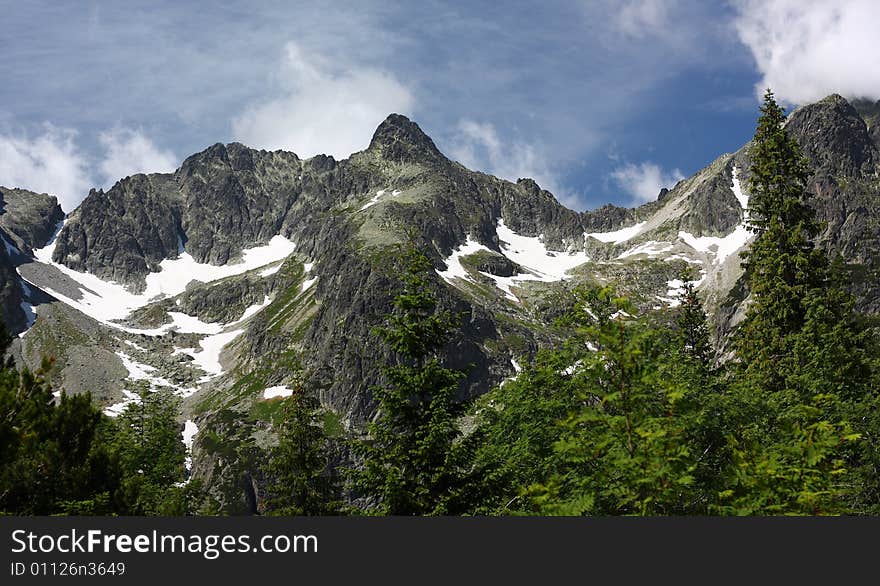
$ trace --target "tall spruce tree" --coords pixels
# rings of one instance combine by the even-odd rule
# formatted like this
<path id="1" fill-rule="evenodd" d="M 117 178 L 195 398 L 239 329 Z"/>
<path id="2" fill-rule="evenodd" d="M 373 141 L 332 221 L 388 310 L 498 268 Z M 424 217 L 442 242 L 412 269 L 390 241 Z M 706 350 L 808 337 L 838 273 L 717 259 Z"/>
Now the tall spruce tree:
<path id="1" fill-rule="evenodd" d="M 809 196 L 807 185 L 811 172 L 798 144 L 785 129 L 785 114 L 769 89 L 765 95 L 754 139 L 749 154 L 752 162 L 748 181 L 749 203 L 749 228 L 756 236 L 748 252 L 742 254 L 752 299 L 738 338 L 737 353 L 753 374 L 761 374 L 765 387 L 780 389 L 787 373 L 783 364 L 792 351 L 792 336 L 804 327 L 808 309 L 805 302 L 828 285 L 828 258 L 812 243 L 820 228 L 807 201 Z"/>
<path id="2" fill-rule="evenodd" d="M 682 279 L 683 283 L 678 299 L 680 306 L 680 310 L 676 320 L 679 336 L 679 350 L 683 356 L 694 361 L 704 370 L 708 370 L 712 351 L 707 323 L 707 316 L 697 293 L 695 285 L 688 275 L 684 275 Z"/>
<path id="3" fill-rule="evenodd" d="M 767 90 L 750 153 L 752 164 L 748 183 L 750 216 L 749 226 L 756 236 L 743 262 L 751 295 L 747 314 L 737 334 L 736 348 L 740 366 L 729 408 L 737 412 L 742 426 L 729 436 L 733 459 L 728 488 L 723 491 L 724 504 L 719 511 L 740 514 L 789 513 L 816 514 L 846 511 L 845 496 L 851 489 L 846 477 L 851 468 L 858 465 L 853 442 L 860 437 L 853 427 L 854 416 L 861 410 L 869 375 L 864 358 L 863 338 L 855 322 L 851 298 L 842 288 L 825 254 L 812 242 L 821 229 L 808 202 L 809 166 L 798 145 L 785 129 L 785 112 Z"/>
<path id="4" fill-rule="evenodd" d="M 268 468 L 272 481 L 268 506 L 268 513 L 274 515 L 332 515 L 340 510 L 340 492 L 337 478 L 331 468 L 331 453 L 328 439 L 324 431 L 319 402 L 307 392 L 301 371 L 297 370 L 292 393 L 289 397 L 282 399 L 282 416 L 278 426 L 279 444 L 271 451 Z"/>
<path id="5" fill-rule="evenodd" d="M 394 353 L 394 363 L 384 369 L 388 384 L 371 389 L 378 408 L 376 418 L 368 425 L 368 437 L 354 444 L 353 449 L 363 462 L 363 467 L 354 472 L 355 487 L 361 494 L 376 503 L 375 513 L 390 515 L 424 515 L 449 513 L 450 503 L 460 487 L 460 469 L 454 444 L 460 434 L 456 421 L 464 407 L 455 400 L 463 373 L 443 366 L 438 355 L 460 318 L 447 311 L 439 311 L 430 276 L 432 265 L 426 256 L 412 246 L 402 256 L 402 290 L 394 299 L 394 310 L 377 332 Z"/>
<path id="6" fill-rule="evenodd" d="M 185 464 L 186 450 L 181 440 L 181 427 L 178 421 L 180 399 L 167 389 L 162 388 L 154 391 L 144 389 L 140 394 L 141 400 L 128 406 L 116 421 L 116 433 L 112 440 L 115 453 L 119 460 L 123 476 L 118 505 L 128 514 L 141 515 L 186 515 L 190 494 L 196 486 L 183 484 L 186 477 Z"/>

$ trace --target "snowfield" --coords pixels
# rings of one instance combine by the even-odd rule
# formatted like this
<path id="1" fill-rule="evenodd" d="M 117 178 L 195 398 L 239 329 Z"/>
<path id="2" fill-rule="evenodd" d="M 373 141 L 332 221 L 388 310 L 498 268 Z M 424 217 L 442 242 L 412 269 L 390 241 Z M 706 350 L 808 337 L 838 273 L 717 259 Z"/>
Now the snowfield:
<path id="1" fill-rule="evenodd" d="M 160 262 L 161 270 L 146 276 L 146 288 L 142 294 L 131 293 L 125 286 L 111 281 L 105 281 L 92 274 L 76 271 L 52 260 L 56 243 L 54 238 L 46 247 L 33 251 L 38 261 L 56 268 L 78 284 L 82 295 L 81 300 L 74 300 L 48 288 L 44 288 L 61 301 L 104 324 L 133 333 L 151 335 L 163 335 L 171 326 L 154 330 L 140 330 L 127 328 L 111 322 L 128 317 L 133 311 L 162 298 L 175 296 L 183 292 L 191 281 L 208 283 L 247 272 L 282 260 L 294 252 L 296 244 L 277 234 L 266 245 L 243 250 L 241 262 L 218 266 L 196 262 L 188 253 L 182 252 L 177 259 L 166 259 Z M 187 319 L 180 318 L 179 325 L 186 328 Z M 199 330 L 191 333 L 204 333 Z"/>
<path id="2" fill-rule="evenodd" d="M 284 386 L 280 385 L 267 388 L 264 390 L 263 399 L 282 398 L 290 397 L 294 391 Z"/>
<path id="3" fill-rule="evenodd" d="M 542 281 L 549 282 L 562 280 L 568 278 L 568 271 L 590 260 L 585 252 L 568 252 L 552 251 L 546 248 L 541 237 L 528 237 L 517 234 L 506 226 L 503 219 L 499 219 L 496 228 L 496 232 L 500 241 L 502 250 L 505 256 L 540 277 Z"/>
<path id="4" fill-rule="evenodd" d="M 514 302 L 521 302 L 511 290 L 520 282 L 531 281 L 553 282 L 568 278 L 567 272 L 575 267 L 589 261 L 589 257 L 583 252 L 552 251 L 546 248 L 541 237 L 528 237 L 517 234 L 506 226 L 502 218 L 497 221 L 496 231 L 503 255 L 527 271 L 510 277 L 502 277 L 481 271 L 480 274 L 494 281 L 496 287 L 504 293 L 506 298 Z M 468 235 L 465 243 L 455 248 L 450 256 L 443 260 L 448 268 L 444 271 L 436 271 L 442 278 L 453 285 L 455 279 L 474 280 L 461 263 L 461 258 L 482 251 L 494 252 Z"/>
<path id="5" fill-rule="evenodd" d="M 584 233 L 585 238 L 591 237 L 604 243 L 611 243 L 618 244 L 626 241 L 634 237 L 639 234 L 646 224 L 646 222 L 641 222 L 632 226 L 623 228 L 615 231 L 600 233 Z"/>
<path id="6" fill-rule="evenodd" d="M 219 357 L 224 347 L 244 331 L 240 324 L 258 313 L 272 302 L 268 295 L 263 301 L 246 308 L 241 316 L 232 323 L 210 323 L 179 311 L 166 312 L 172 321 L 156 328 L 143 329 L 124 326 L 115 321 L 127 318 L 134 311 L 152 302 L 182 293 L 192 280 L 208 283 L 270 265 L 260 275 L 276 273 L 283 262 L 297 248 L 293 242 L 279 235 L 274 237 L 265 245 L 243 250 L 241 261 L 221 266 L 198 263 L 181 248 L 178 259 L 165 259 L 160 264 L 160 271 L 149 274 L 146 278 L 146 290 L 140 294 L 134 294 L 121 284 L 105 281 L 92 274 L 75 271 L 52 260 L 55 247 L 55 238 L 45 247 L 35 251 L 36 261 L 56 268 L 75 283 L 81 294 L 81 299 L 75 300 L 47 287 L 42 288 L 67 305 L 107 326 L 123 332 L 154 337 L 172 332 L 205 335 L 198 343 L 198 348 L 176 348 L 172 354 L 184 353 L 192 356 L 194 366 L 206 373 L 198 382 L 203 383 L 223 373 Z M 128 372 L 127 379 L 148 381 L 152 391 L 159 387 L 170 387 L 179 396 L 186 397 L 196 392 L 197 388 L 180 386 L 153 374 L 156 368 L 136 361 L 125 352 L 115 352 Z M 140 401 L 137 394 L 124 390 L 124 400 L 107 408 L 104 413 L 115 417 L 129 405 Z M 129 340 L 123 341 L 134 349 L 144 352 L 148 350 Z"/>
<path id="7" fill-rule="evenodd" d="M 217 334 L 203 338 L 199 341 L 200 351 L 196 351 L 193 349 L 182 349 L 183 352 L 191 356 L 194 362 L 199 368 L 208 374 L 198 381 L 203 383 L 222 374 L 224 370 L 220 362 L 220 354 L 224 347 L 244 331 L 242 330 L 232 330 L 234 331 Z"/>
<path id="8" fill-rule="evenodd" d="M 459 278 L 467 280 L 472 280 L 469 274 L 460 261 L 461 258 L 483 250 L 490 251 L 490 249 L 474 240 L 471 235 L 467 235 L 465 244 L 461 245 L 454 249 L 451 255 L 444 261 L 448 268 L 444 271 L 436 271 L 440 276 L 449 283 L 453 283 L 454 279 Z"/>

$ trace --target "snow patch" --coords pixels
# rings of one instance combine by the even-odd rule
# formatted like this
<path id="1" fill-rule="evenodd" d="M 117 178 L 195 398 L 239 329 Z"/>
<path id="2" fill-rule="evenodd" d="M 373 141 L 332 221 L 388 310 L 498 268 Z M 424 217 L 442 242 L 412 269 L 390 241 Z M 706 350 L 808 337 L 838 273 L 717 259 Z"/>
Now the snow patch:
<path id="1" fill-rule="evenodd" d="M 125 400 L 109 406 L 104 409 L 103 413 L 110 417 L 117 417 L 127 409 L 129 405 L 141 403 L 141 399 L 136 393 L 123 389 L 122 392 Z"/>
<path id="2" fill-rule="evenodd" d="M 262 277 L 267 277 L 277 273 L 280 269 L 283 264 L 280 260 L 277 264 L 260 272 L 259 275 Z"/>
<path id="3" fill-rule="evenodd" d="M 92 274 L 76 271 L 52 260 L 56 244 L 54 239 L 46 247 L 33 251 L 38 261 L 55 267 L 78 284 L 82 295 L 81 300 L 74 300 L 47 288 L 49 292 L 63 302 L 106 325 L 136 334 L 161 335 L 174 325 L 152 330 L 139 330 L 125 327 L 112 322 L 128 317 L 133 311 L 161 298 L 175 296 L 185 291 L 187 285 L 193 280 L 208 283 L 239 274 L 283 260 L 295 251 L 295 243 L 277 234 L 265 245 L 243 250 L 241 262 L 219 266 L 196 262 L 188 253 L 184 252 L 176 259 L 166 259 L 160 262 L 161 271 L 147 274 L 145 291 L 140 294 L 133 294 L 122 285 L 111 281 L 105 281 Z M 190 333 L 203 333 L 204 329 L 178 314 L 176 323 L 185 328 L 188 323 L 197 330 Z"/>
<path id="4" fill-rule="evenodd" d="M 731 188 L 743 211 L 743 221 L 729 235 L 722 237 L 696 237 L 688 232 L 680 231 L 677 236 L 694 249 L 698 251 L 713 255 L 716 263 L 721 264 L 728 257 L 745 246 L 753 235 L 746 226 L 749 219 L 748 206 L 749 198 L 743 191 L 738 175 L 738 169 L 734 166 L 732 172 L 732 183 Z"/>
<path id="5" fill-rule="evenodd" d="M 562 370 L 561 374 L 569 375 L 570 376 L 581 370 L 583 367 L 583 361 L 578 359 L 575 363 Z"/>
<path id="6" fill-rule="evenodd" d="M 673 245 L 669 243 L 662 243 L 655 241 L 649 241 L 632 248 L 619 255 L 617 259 L 621 259 L 642 254 L 649 256 L 658 256 L 672 250 Z"/>
<path id="7" fill-rule="evenodd" d="M 147 350 L 141 346 L 134 342 L 129 340 L 124 340 L 124 343 L 128 345 L 133 348 L 142 352 L 147 352 Z"/>
<path id="8" fill-rule="evenodd" d="M 499 219 L 496 228 L 496 232 L 500 240 L 503 253 L 511 260 L 539 276 L 542 281 L 558 281 L 568 278 L 567 273 L 577 266 L 589 261 L 589 257 L 583 252 L 561 252 L 548 250 L 542 241 L 541 237 L 529 237 L 518 235 L 506 226 L 503 219 Z"/>
<path id="9" fill-rule="evenodd" d="M 482 250 L 491 251 L 487 247 L 481 244 L 468 235 L 465 243 L 455 248 L 450 256 L 443 260 L 448 268 L 444 271 L 436 271 L 443 279 L 452 284 L 455 278 L 459 278 L 471 281 L 473 280 L 459 260 L 463 257 L 470 255 Z"/>
<path id="10" fill-rule="evenodd" d="M 271 303 L 271 299 L 268 295 L 264 298 L 263 302 L 255 304 L 245 309 L 241 317 L 235 322 L 234 321 L 232 325 L 238 324 L 253 316 L 266 307 Z"/>
<path id="11" fill-rule="evenodd" d="M 205 337 L 198 342 L 201 350 L 197 352 L 193 349 L 181 349 L 181 352 L 190 355 L 197 366 L 208 374 L 198 381 L 202 383 L 222 374 L 224 370 L 220 362 L 220 354 L 224 347 L 244 331 L 240 329 L 226 332 Z"/>
<path id="12" fill-rule="evenodd" d="M 193 421 L 189 419 L 184 422 L 184 428 L 182 432 L 182 442 L 186 449 L 185 467 L 187 471 L 191 471 L 192 467 L 192 451 L 194 439 L 199 430 L 198 426 Z"/>
<path id="13" fill-rule="evenodd" d="M 499 386 L 503 386 L 508 383 L 517 379 L 522 370 L 521 366 L 516 359 L 511 357 L 510 363 L 514 370 L 514 375 L 506 378 L 502 380 Z"/>
<path id="14" fill-rule="evenodd" d="M 626 241 L 639 234 L 647 222 L 641 222 L 632 226 L 626 227 L 615 231 L 598 233 L 584 233 L 585 238 L 591 237 L 602 242 L 618 244 Z"/>
<path id="15" fill-rule="evenodd" d="M 182 389 L 173 383 L 162 377 L 154 376 L 150 373 L 157 371 L 155 367 L 137 362 L 123 352 L 115 352 L 120 359 L 128 372 L 128 379 L 137 381 L 142 380 L 147 381 L 150 385 L 151 390 L 160 387 L 165 387 L 173 389 L 178 394 L 185 394 L 190 389 Z"/>
<path id="16" fill-rule="evenodd" d="M 553 282 L 568 278 L 568 271 L 590 260 L 585 252 L 560 252 L 548 250 L 543 242 L 543 235 L 536 237 L 520 236 L 505 226 L 504 220 L 499 218 L 496 229 L 504 256 L 524 268 L 527 272 L 508 277 L 503 277 L 480 271 L 480 274 L 494 281 L 496 287 L 504 293 L 506 298 L 515 302 L 521 302 L 511 290 L 520 282 L 531 281 Z M 474 281 L 461 262 L 461 258 L 482 251 L 494 252 L 468 235 L 465 243 L 455 248 L 450 256 L 444 260 L 447 270 L 437 272 L 446 282 L 453 283 L 455 279 Z"/>
<path id="17" fill-rule="evenodd" d="M 722 237 L 705 236 L 697 237 L 687 232 L 680 231 L 677 237 L 696 250 L 702 252 L 712 255 L 716 263 L 720 264 L 729 256 L 737 251 L 746 245 L 750 239 L 752 235 L 744 224 L 740 224 L 729 235 Z"/>
<path id="18" fill-rule="evenodd" d="M 662 259 L 665 261 L 681 260 L 689 264 L 704 264 L 704 261 L 698 259 L 694 259 L 681 254 L 674 254 Z"/>
<path id="19" fill-rule="evenodd" d="M 684 293 L 684 289 L 683 289 L 685 282 L 679 279 L 673 279 L 668 281 L 667 282 L 667 288 L 666 297 L 657 296 L 660 300 L 666 303 L 668 307 L 672 308 L 677 307 L 681 304 L 679 297 Z"/>
<path id="20" fill-rule="evenodd" d="M 302 292 L 304 292 L 314 285 L 318 278 L 317 276 L 313 277 L 313 278 L 306 280 L 302 283 Z"/>
<path id="21" fill-rule="evenodd" d="M 744 222 L 748 221 L 748 205 L 749 201 L 748 196 L 743 193 L 738 176 L 738 170 L 735 165 L 732 170 L 732 185 L 731 187 L 734 195 L 740 204 L 744 212 Z"/>
<path id="22" fill-rule="evenodd" d="M 372 199 L 359 209 L 359 211 L 363 211 L 377 204 L 382 196 L 387 192 L 383 189 L 376 192 L 376 195 Z M 397 193 L 393 194 L 396 195 Z"/>
<path id="23" fill-rule="evenodd" d="M 18 334 L 18 338 L 23 338 L 25 335 L 35 323 L 37 315 L 35 307 L 29 302 L 31 295 L 31 291 L 30 289 L 23 279 L 19 279 L 19 283 L 22 294 L 24 298 L 20 303 L 20 309 L 24 312 L 26 321 L 25 328 L 22 332 Z"/>
<path id="24" fill-rule="evenodd" d="M 545 280 L 536 275 L 528 273 L 523 273 L 515 275 L 511 277 L 503 277 L 480 271 L 481 274 L 493 280 L 498 289 L 505 293 L 505 297 L 510 300 L 515 302 L 520 303 L 519 299 L 512 291 L 512 287 L 516 287 L 518 282 L 533 281 L 540 281 Z"/>
<path id="25" fill-rule="evenodd" d="M 285 398 L 291 396 L 294 391 L 282 385 L 270 387 L 265 389 L 263 393 L 263 399 L 269 399 L 278 397 Z"/>

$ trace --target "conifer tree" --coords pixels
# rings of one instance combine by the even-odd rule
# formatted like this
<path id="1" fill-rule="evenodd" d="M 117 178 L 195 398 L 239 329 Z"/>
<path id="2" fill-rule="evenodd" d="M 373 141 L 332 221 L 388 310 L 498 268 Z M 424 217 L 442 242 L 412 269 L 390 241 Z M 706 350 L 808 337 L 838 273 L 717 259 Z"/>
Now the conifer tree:
<path id="1" fill-rule="evenodd" d="M 667 376 L 666 362 L 678 360 L 667 352 L 669 342 L 664 332 L 652 327 L 642 319 L 622 316 L 595 326 L 591 333 L 596 350 L 585 355 L 573 375 L 579 388 L 578 407 L 564 422 L 565 431 L 555 448 L 563 462 L 563 472 L 548 482 L 549 493 L 534 493 L 545 500 L 556 492 L 556 496 L 543 504 L 541 512 L 568 514 L 682 514 L 700 512 L 704 505 L 694 492 L 694 474 L 702 447 L 693 442 L 689 429 L 697 404 L 696 391 L 685 380 Z"/>
<path id="2" fill-rule="evenodd" d="M 683 278 L 683 283 L 679 297 L 680 311 L 676 320 L 680 339 L 680 350 L 685 357 L 692 359 L 699 365 L 707 369 L 711 358 L 711 347 L 706 314 L 695 288 L 693 281 Z"/>
<path id="3" fill-rule="evenodd" d="M 268 469 L 272 480 L 270 491 L 272 495 L 267 505 L 271 515 L 333 515 L 340 509 L 338 481 L 331 469 L 331 455 L 328 439 L 324 433 L 319 402 L 308 394 L 300 371 L 297 371 L 292 394 L 282 400 L 282 417 L 278 425 L 279 443 L 271 452 Z"/>
<path id="4" fill-rule="evenodd" d="M 10 360 L 0 364 L 0 512 L 11 514 L 47 515 L 52 514 L 107 514 L 112 512 L 111 496 L 118 483 L 118 473 L 109 458 L 106 443 L 102 442 L 101 428 L 106 419 L 92 403 L 89 393 L 72 396 L 62 393 L 56 398 L 43 375 L 50 363 L 45 361 L 42 369 L 33 374 L 26 369 L 19 371 Z"/>
<path id="5" fill-rule="evenodd" d="M 356 489 L 377 504 L 376 513 L 393 515 L 423 515 L 448 513 L 451 500 L 460 485 L 460 470 L 453 444 L 460 435 L 455 419 L 464 409 L 455 399 L 463 373 L 443 366 L 438 355 L 459 319 L 448 311 L 438 311 L 436 297 L 429 274 L 433 270 L 429 259 L 412 246 L 402 257 L 402 290 L 394 299 L 394 310 L 378 333 L 394 353 L 394 363 L 383 369 L 388 383 L 371 389 L 378 408 L 376 418 L 368 425 L 368 437 L 353 446 L 354 452 L 362 459 L 363 467 L 354 472 Z"/>
<path id="6" fill-rule="evenodd" d="M 857 461 L 851 454 L 860 435 L 853 425 L 868 390 L 865 384 L 869 376 L 864 359 L 863 337 L 855 323 L 851 298 L 842 288 L 825 254 L 812 243 L 821 229 L 808 202 L 809 165 L 795 140 L 786 132 L 784 111 L 767 91 L 750 153 L 752 164 L 748 183 L 750 228 L 756 236 L 743 262 L 751 295 L 746 316 L 737 334 L 736 344 L 739 366 L 729 408 L 737 412 L 742 427 L 729 436 L 733 462 L 722 512 L 742 514 L 781 513 L 832 513 L 845 510 L 844 495 L 852 490 L 845 478 Z"/>
<path id="7" fill-rule="evenodd" d="M 755 136 L 750 150 L 751 164 L 748 182 L 749 202 L 749 228 L 756 236 L 748 252 L 742 254 L 752 299 L 747 315 L 741 327 L 737 349 L 740 358 L 755 376 L 762 373 L 765 385 L 775 389 L 780 388 L 785 372 L 780 363 L 792 352 L 791 335 L 800 331 L 806 321 L 808 305 L 804 302 L 828 285 L 828 262 L 824 254 L 815 247 L 812 240 L 819 232 L 819 226 L 808 203 L 807 183 L 811 172 L 798 144 L 785 129 L 785 114 L 769 90 L 765 95 Z"/>
<path id="8" fill-rule="evenodd" d="M 116 420 L 116 433 L 113 439 L 114 451 L 119 460 L 123 476 L 119 506 L 126 510 L 127 514 L 150 515 L 185 514 L 186 487 L 181 485 L 185 479 L 185 463 L 186 451 L 181 439 L 181 429 L 177 419 L 179 412 L 179 400 L 170 390 L 162 388 L 152 391 L 146 390 L 140 394 L 141 400 L 128 406 Z"/>

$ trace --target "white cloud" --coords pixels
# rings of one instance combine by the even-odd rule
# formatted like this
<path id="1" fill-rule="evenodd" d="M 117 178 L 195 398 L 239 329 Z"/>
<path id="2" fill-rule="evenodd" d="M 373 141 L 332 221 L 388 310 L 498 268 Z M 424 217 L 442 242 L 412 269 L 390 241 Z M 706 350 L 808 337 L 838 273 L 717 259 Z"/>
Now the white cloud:
<path id="1" fill-rule="evenodd" d="M 783 102 L 804 103 L 821 99 L 832 92 L 852 97 L 880 98 L 880 68 L 878 64 L 877 41 L 880 28 L 880 3 L 875 0 L 842 0 L 831 2 L 820 0 L 739 0 L 735 5 L 738 12 L 735 27 L 740 39 L 751 51 L 763 78 L 755 87 L 759 96 L 769 86 Z"/>
<path id="2" fill-rule="evenodd" d="M 21 188 L 56 196 L 63 210 L 68 213 L 74 210 L 97 183 L 94 176 L 100 176 L 103 187 L 109 187 L 117 180 L 135 173 L 167 172 L 176 169 L 176 158 L 171 152 L 158 149 L 140 130 L 117 128 L 101 133 L 98 139 L 105 152 L 98 160 L 85 154 L 76 140 L 77 134 L 74 130 L 45 123 L 40 134 L 32 137 L 26 134 L 0 134 L 0 185 Z"/>
<path id="3" fill-rule="evenodd" d="M 244 112 L 233 120 L 232 128 L 235 139 L 257 148 L 291 150 L 303 158 L 322 153 L 342 158 L 366 147 L 377 126 L 392 112 L 407 114 L 413 107 L 414 99 L 410 89 L 389 72 L 367 67 L 342 67 L 316 54 L 310 54 L 295 43 L 289 43 L 286 48 L 279 81 L 283 87 L 278 97 L 247 106 Z"/>
<path id="4" fill-rule="evenodd" d="M 0 135 L 0 184 L 9 187 L 18 187 L 41 193 L 48 193 L 56 196 L 65 212 L 72 211 L 87 194 L 92 184 L 88 172 L 87 161 L 78 150 L 74 141 L 75 135 L 74 131 L 45 124 L 41 135 L 32 138 L 25 135 L 18 136 Z"/>
<path id="5" fill-rule="evenodd" d="M 481 123 L 468 119 L 459 120 L 456 133 L 451 142 L 450 157 L 471 169 L 483 171 L 513 182 L 520 178 L 532 178 L 543 188 L 554 194 L 560 202 L 571 207 L 581 207 L 580 199 L 561 185 L 539 146 L 519 141 L 502 141 L 494 125 L 486 122 Z"/>
<path id="6" fill-rule="evenodd" d="M 98 167 L 103 179 L 105 187 L 109 187 L 119 179 L 138 173 L 171 172 L 175 170 L 178 164 L 177 157 L 170 151 L 160 149 L 139 130 L 115 128 L 100 134 L 99 141 L 106 151 L 105 156 Z"/>
<path id="7" fill-rule="evenodd" d="M 670 172 L 663 171 L 658 165 L 651 162 L 643 162 L 637 165 L 630 163 L 616 169 L 609 175 L 632 199 L 633 203 L 640 204 L 655 200 L 661 188 L 665 187 L 669 188 L 673 187 L 675 183 L 684 178 L 679 169 L 675 169 Z"/>

